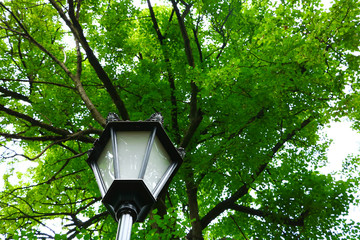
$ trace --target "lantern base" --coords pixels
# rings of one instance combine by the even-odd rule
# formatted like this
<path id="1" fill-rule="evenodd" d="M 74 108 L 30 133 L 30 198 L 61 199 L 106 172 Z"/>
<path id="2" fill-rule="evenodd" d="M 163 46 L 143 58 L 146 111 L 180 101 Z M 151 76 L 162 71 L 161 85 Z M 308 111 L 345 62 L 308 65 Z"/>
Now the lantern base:
<path id="1" fill-rule="evenodd" d="M 112 183 L 105 195 L 102 201 L 114 219 L 117 221 L 117 212 L 121 209 L 124 204 L 128 204 L 133 205 L 136 209 L 137 214 L 136 218 L 136 222 L 143 222 L 150 211 L 152 206 L 155 202 L 155 200 L 151 193 L 145 184 L 143 180 L 139 179 L 129 179 L 123 180 L 115 179 Z"/>

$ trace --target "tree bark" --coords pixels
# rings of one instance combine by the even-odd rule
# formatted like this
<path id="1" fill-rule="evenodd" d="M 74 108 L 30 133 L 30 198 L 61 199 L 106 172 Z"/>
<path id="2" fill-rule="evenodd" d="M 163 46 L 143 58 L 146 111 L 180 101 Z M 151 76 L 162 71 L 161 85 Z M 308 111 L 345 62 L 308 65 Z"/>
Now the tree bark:
<path id="1" fill-rule="evenodd" d="M 189 211 L 191 221 L 192 228 L 187 237 L 190 240 L 203 240 L 202 230 L 203 230 L 200 219 L 199 213 L 199 209 L 198 205 L 197 196 L 198 189 L 194 181 L 194 177 L 193 172 L 194 171 L 190 170 L 186 183 L 186 191 L 188 199 Z"/>

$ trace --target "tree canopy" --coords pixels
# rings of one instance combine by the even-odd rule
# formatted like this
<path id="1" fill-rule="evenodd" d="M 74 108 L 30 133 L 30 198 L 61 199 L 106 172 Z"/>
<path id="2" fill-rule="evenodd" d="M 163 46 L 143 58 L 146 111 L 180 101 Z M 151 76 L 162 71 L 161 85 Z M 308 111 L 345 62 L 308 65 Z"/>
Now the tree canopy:
<path id="1" fill-rule="evenodd" d="M 124 120 L 146 120 L 153 112 L 161 112 L 165 120 L 164 127 L 176 146 L 185 148 L 187 153 L 180 170 L 145 222 L 134 224 L 132 239 L 358 239 L 360 235 L 359 224 L 345 218 L 351 204 L 358 204 L 360 158 L 350 156 L 344 160 L 342 170 L 335 175 L 321 173 L 321 167 L 327 164 L 326 152 L 330 142 L 321 132 L 331 121 L 347 117 L 354 121 L 354 128 L 360 130 L 359 86 L 360 2 L 356 0 L 336 0 L 325 10 L 319 0 L 252 0 L 173 0 L 160 2 L 144 1 L 142 6 L 129 0 L 5 0 L 0 3 L 0 124 L 1 164 L 8 165 L 4 180 L 5 184 L 0 195 L 0 236 L 6 239 L 115 239 L 117 224 L 101 204 L 101 196 L 91 170 L 86 163 L 87 152 L 102 132 L 109 112 L 115 112 Z M 19 172 L 17 166 L 32 162 L 27 172 Z"/>

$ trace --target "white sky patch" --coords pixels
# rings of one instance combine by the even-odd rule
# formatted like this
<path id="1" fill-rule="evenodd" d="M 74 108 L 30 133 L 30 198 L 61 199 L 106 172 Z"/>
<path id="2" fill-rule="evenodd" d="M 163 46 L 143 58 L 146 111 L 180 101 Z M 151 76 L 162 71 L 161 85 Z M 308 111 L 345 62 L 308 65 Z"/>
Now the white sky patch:
<path id="1" fill-rule="evenodd" d="M 345 119 L 340 122 L 333 122 L 330 124 L 330 128 L 324 130 L 324 131 L 330 139 L 334 139 L 328 150 L 328 159 L 329 163 L 326 167 L 322 168 L 322 173 L 327 174 L 336 171 L 341 170 L 343 161 L 347 156 L 352 155 L 360 155 L 360 134 L 355 131 L 356 130 L 351 129 L 351 121 Z"/>
<path id="2" fill-rule="evenodd" d="M 3 191 L 4 189 L 4 182 L 3 177 L 5 173 L 7 168 L 7 164 L 5 163 L 1 163 L 0 166 L 0 178 L 1 176 L 0 181 L 0 191 Z"/>
<path id="3" fill-rule="evenodd" d="M 324 131 L 330 139 L 334 139 L 332 143 L 328 149 L 327 153 L 328 159 L 328 165 L 320 169 L 320 172 L 324 174 L 331 174 L 337 179 L 340 177 L 331 173 L 342 170 L 342 163 L 348 156 L 353 155 L 353 156 L 360 155 L 360 134 L 351 128 L 352 123 L 349 119 L 345 118 L 340 122 L 331 122 L 330 127 L 324 130 Z M 359 217 L 360 215 L 360 206 L 356 206 L 351 203 L 348 216 L 344 216 L 345 219 L 352 220 L 356 222 L 360 221 Z"/>

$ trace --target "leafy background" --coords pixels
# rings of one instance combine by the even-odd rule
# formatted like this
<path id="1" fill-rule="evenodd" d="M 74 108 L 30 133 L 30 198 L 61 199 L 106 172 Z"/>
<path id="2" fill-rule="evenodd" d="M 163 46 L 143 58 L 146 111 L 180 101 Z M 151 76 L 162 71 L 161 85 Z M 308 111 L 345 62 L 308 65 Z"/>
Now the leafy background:
<path id="1" fill-rule="evenodd" d="M 144 9 L 129 1 L 17 0 L 0 2 L 0 69 L 0 84 L 1 163 L 8 165 L 4 178 L 4 187 L 0 195 L 0 234 L 6 239 L 109 239 L 115 236 L 116 224 L 100 203 L 101 198 L 92 174 L 85 161 L 87 152 L 104 127 L 107 112 L 116 112 L 124 120 L 144 120 L 157 111 L 165 116 L 165 128 L 176 145 L 186 148 L 187 154 L 182 168 L 145 223 L 134 225 L 132 239 L 358 239 L 359 223 L 345 219 L 351 204 L 358 204 L 359 157 L 347 156 L 338 175 L 319 172 L 328 161 L 326 153 L 330 142 L 321 132 L 332 121 L 350 118 L 355 130 L 359 130 L 358 102 L 359 36 L 359 2 L 350 0 L 335 1 L 325 10 L 318 1 L 178 1 L 168 1 L 155 6 L 151 1 L 143 1 Z M 28 171 L 19 174 L 18 169 L 25 162 L 32 162 Z"/>

